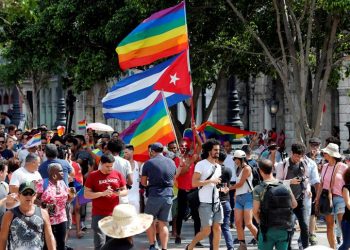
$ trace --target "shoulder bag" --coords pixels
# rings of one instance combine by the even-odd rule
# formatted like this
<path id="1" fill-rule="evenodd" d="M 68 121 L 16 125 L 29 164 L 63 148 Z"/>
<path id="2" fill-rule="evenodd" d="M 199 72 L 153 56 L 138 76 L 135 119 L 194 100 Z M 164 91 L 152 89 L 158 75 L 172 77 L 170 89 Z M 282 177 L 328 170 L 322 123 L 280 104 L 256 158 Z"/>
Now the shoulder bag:
<path id="1" fill-rule="evenodd" d="M 190 208 L 195 210 L 199 208 L 200 203 L 199 196 L 199 190 L 203 187 L 199 187 L 192 191 L 193 192 L 188 193 L 187 197 L 189 204 Z M 213 165 L 212 170 L 211 174 L 204 180 L 209 180 L 214 175 L 216 168 L 216 166 L 214 166 Z"/>
<path id="2" fill-rule="evenodd" d="M 319 203 L 319 209 L 320 213 L 324 215 L 328 215 L 332 213 L 333 209 L 332 194 L 332 188 L 334 183 L 333 180 L 334 173 L 338 165 L 339 164 L 336 164 L 333 169 L 331 177 L 330 185 L 330 189 L 328 190 L 323 188 L 321 192 Z M 328 168 L 329 164 L 328 164 L 322 179 L 322 184 L 323 184 L 325 176 L 327 173 Z"/>

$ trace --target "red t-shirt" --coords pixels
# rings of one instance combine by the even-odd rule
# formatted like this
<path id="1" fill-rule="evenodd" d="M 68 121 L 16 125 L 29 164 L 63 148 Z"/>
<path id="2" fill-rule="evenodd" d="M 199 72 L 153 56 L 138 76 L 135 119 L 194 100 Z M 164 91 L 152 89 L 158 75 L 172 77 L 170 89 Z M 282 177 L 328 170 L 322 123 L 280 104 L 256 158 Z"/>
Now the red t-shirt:
<path id="1" fill-rule="evenodd" d="M 71 164 L 74 169 L 75 174 L 74 178 L 77 179 L 75 180 L 81 184 L 83 184 L 83 176 L 82 174 L 80 165 L 77 162 L 73 161 L 72 160 Z"/>
<path id="2" fill-rule="evenodd" d="M 125 186 L 126 182 L 124 178 L 120 172 L 114 170 L 109 174 L 104 174 L 99 170 L 90 173 L 84 185 L 89 188 L 94 192 L 101 192 L 106 191 L 109 185 L 113 190 Z M 97 198 L 92 200 L 92 215 L 97 215 L 108 216 L 112 215 L 114 207 L 119 204 L 119 198 L 116 194 L 108 197 L 106 196 Z"/>
<path id="3" fill-rule="evenodd" d="M 192 179 L 194 171 L 195 165 L 196 164 L 192 163 L 189 168 L 189 169 L 185 174 L 181 175 L 177 178 L 178 188 L 180 189 L 187 190 L 191 190 L 193 188 L 192 185 Z M 177 166 L 178 168 L 178 165 Z"/>

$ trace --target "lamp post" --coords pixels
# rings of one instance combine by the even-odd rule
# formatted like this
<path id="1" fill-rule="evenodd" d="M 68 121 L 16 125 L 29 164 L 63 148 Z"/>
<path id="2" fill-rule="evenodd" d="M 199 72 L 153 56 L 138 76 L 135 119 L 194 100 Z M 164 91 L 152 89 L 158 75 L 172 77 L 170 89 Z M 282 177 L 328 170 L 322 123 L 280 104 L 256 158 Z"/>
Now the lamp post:
<path id="1" fill-rule="evenodd" d="M 274 121 L 274 128 L 276 128 L 276 115 L 279 109 L 279 101 L 276 100 L 274 95 L 274 98 L 270 100 L 269 101 L 269 111 Z"/>
<path id="2" fill-rule="evenodd" d="M 348 123 L 345 123 L 345 125 L 348 129 L 349 133 L 349 137 L 347 141 L 349 142 L 349 148 L 343 151 L 344 154 L 350 154 L 350 122 L 346 122 Z"/>
<path id="3" fill-rule="evenodd" d="M 231 76 L 228 81 L 229 87 L 228 106 L 228 118 L 227 125 L 229 125 L 242 129 L 244 127 L 239 115 L 240 111 L 239 104 L 238 92 L 236 88 L 236 85 L 234 76 Z"/>

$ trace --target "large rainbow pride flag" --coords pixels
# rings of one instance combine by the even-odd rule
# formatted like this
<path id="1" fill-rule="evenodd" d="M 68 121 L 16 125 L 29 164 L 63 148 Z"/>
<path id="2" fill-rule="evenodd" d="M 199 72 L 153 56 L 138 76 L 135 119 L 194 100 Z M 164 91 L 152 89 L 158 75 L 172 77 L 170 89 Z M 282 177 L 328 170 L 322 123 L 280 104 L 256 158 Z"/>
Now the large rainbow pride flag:
<path id="1" fill-rule="evenodd" d="M 170 142 L 175 140 L 175 136 L 173 131 L 171 122 L 166 110 L 166 108 L 161 94 L 160 93 L 150 107 L 145 111 L 141 117 L 136 120 L 125 130 L 120 134 L 120 136 L 126 144 L 132 144 L 134 147 L 134 159 L 143 162 L 149 159 L 148 146 L 153 143 L 159 142 L 165 145 Z"/>
<path id="2" fill-rule="evenodd" d="M 212 138 L 213 138 L 217 139 L 221 141 L 237 139 L 244 137 L 248 135 L 252 135 L 256 133 L 252 131 L 242 130 L 238 128 L 230 126 L 217 124 L 209 121 L 207 121 L 197 127 L 196 130 L 199 132 L 204 132 L 207 139 Z M 193 129 L 189 128 L 184 130 L 183 136 L 192 139 L 193 137 L 192 130 Z"/>
<path id="3" fill-rule="evenodd" d="M 179 53 L 188 48 L 188 37 L 185 8 L 185 3 L 181 1 L 181 3 L 173 7 L 168 8 L 153 14 L 139 25 L 125 38 L 117 46 L 116 51 L 118 54 L 119 62 L 121 69 L 125 70 L 130 68 L 149 64 L 161 58 L 167 57 Z"/>

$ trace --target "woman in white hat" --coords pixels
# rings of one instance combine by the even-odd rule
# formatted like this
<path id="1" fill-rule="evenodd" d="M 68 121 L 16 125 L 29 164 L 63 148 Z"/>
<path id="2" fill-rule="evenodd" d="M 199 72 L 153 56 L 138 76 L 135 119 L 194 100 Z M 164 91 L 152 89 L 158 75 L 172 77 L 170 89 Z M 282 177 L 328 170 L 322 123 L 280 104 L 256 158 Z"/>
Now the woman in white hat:
<path id="1" fill-rule="evenodd" d="M 331 202 L 330 202 L 332 210 L 322 213 L 325 217 L 327 226 L 327 237 L 329 244 L 331 248 L 336 249 L 336 239 L 334 233 L 334 221 L 336 216 L 341 225 L 342 218 L 345 211 L 345 204 L 344 200 L 342 196 L 342 188 L 344 185 L 343 175 L 347 168 L 347 165 L 341 162 L 341 155 L 339 152 L 339 146 L 333 143 L 329 143 L 326 148 L 321 149 L 323 156 L 327 163 L 323 165 L 321 175 L 321 187 L 317 195 L 316 201 L 316 208 L 320 208 L 320 199 L 321 193 L 328 191 L 328 196 Z"/>
<path id="2" fill-rule="evenodd" d="M 129 204 L 119 204 L 114 208 L 112 216 L 108 216 L 100 220 L 98 224 L 102 232 L 113 239 L 109 240 L 102 248 L 101 250 L 126 250 L 133 249 L 133 243 L 132 236 L 139 234 L 145 231 L 149 228 L 153 221 L 153 216 L 148 214 L 137 214 L 135 207 Z"/>

